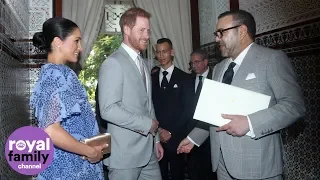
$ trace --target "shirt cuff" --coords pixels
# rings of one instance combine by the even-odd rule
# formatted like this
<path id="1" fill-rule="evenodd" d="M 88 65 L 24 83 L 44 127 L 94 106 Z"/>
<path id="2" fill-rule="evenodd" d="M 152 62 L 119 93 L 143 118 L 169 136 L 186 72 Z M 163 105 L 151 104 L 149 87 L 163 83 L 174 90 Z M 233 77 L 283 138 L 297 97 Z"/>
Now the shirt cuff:
<path id="1" fill-rule="evenodd" d="M 198 147 L 201 146 L 199 145 L 192 140 L 188 135 L 187 137 L 192 143 Z"/>
<path id="2" fill-rule="evenodd" d="M 249 132 L 246 134 L 248 135 L 252 138 L 256 137 L 255 136 L 252 126 L 251 121 L 249 117 L 250 116 L 247 116 L 249 127 Z"/>

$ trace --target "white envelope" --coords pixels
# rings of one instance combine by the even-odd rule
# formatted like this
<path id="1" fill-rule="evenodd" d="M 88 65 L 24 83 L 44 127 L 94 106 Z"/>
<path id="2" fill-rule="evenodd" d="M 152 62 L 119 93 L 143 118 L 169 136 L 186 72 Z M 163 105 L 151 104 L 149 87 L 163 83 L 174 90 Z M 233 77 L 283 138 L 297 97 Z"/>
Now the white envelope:
<path id="1" fill-rule="evenodd" d="M 270 101 L 271 97 L 263 94 L 251 91 L 241 88 L 218 82 L 213 80 L 205 79 L 203 85 L 194 116 L 193 118 L 201 121 L 209 123 L 216 126 L 221 126 L 230 122 L 230 120 L 221 118 L 221 114 L 246 115 L 268 108 Z"/>

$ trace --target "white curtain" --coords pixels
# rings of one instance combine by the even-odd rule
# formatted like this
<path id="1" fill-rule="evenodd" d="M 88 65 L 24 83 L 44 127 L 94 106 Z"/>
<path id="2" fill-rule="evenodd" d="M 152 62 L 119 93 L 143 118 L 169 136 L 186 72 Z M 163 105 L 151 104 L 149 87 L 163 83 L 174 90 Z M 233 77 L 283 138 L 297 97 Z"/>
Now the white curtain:
<path id="1" fill-rule="evenodd" d="M 79 27 L 81 31 L 82 35 L 82 42 L 83 50 L 81 55 L 80 64 L 83 68 L 85 64 L 85 59 L 88 57 L 101 28 L 102 22 L 104 16 L 105 0 L 62 0 L 62 16 L 71 20 L 75 22 Z"/>
<path id="2" fill-rule="evenodd" d="M 190 4 L 189 0 L 134 0 L 135 6 L 142 8 L 151 13 L 151 36 L 150 40 L 152 45 L 155 45 L 157 40 L 160 38 L 168 38 L 172 41 L 175 52 L 174 64 L 179 68 L 187 72 L 188 72 L 190 58 L 190 54 L 192 51 L 192 42 L 191 19 L 191 15 Z M 155 57 L 148 57 L 149 59 L 153 59 Z"/>

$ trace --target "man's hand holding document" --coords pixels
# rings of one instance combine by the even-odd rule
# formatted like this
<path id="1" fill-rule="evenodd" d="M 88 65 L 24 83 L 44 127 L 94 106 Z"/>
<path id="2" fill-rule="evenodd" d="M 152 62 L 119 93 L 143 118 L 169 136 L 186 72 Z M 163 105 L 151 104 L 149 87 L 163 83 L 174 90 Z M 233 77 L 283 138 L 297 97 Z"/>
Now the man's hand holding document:
<path id="1" fill-rule="evenodd" d="M 263 94 L 251 91 L 237 87 L 215 81 L 207 79 L 205 79 L 203 85 L 194 116 L 193 118 L 219 127 L 224 125 L 230 122 L 230 120 L 224 118 L 220 115 L 224 114 L 237 115 L 242 115 L 246 116 L 255 112 L 268 108 L 270 101 L 271 97 Z"/>

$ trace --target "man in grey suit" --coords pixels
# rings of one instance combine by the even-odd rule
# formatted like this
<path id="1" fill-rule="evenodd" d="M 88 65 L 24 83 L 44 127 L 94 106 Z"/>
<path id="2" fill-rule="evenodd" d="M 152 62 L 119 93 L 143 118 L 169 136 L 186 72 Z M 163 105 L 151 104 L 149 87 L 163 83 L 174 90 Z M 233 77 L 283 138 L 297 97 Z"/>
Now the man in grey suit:
<path id="1" fill-rule="evenodd" d="M 220 127 L 211 126 L 209 132 L 199 128 L 194 128 L 184 140 L 180 144 L 177 150 L 178 153 L 188 153 L 193 147 L 195 143 L 198 147 L 210 134 L 211 144 L 211 155 L 213 171 L 217 171 L 218 179 L 225 179 L 229 180 L 238 179 L 259 179 L 278 180 L 282 179 L 284 163 L 284 154 L 283 145 L 279 131 L 288 126 L 304 115 L 305 110 L 303 97 L 290 61 L 284 52 L 270 49 L 258 45 L 254 43 L 256 31 L 255 21 L 252 15 L 245 11 L 240 10 L 236 11 L 230 11 L 223 13 L 219 16 L 215 34 L 216 38 L 216 42 L 220 44 L 220 50 L 223 56 L 228 58 L 215 66 L 214 75 L 213 79 L 231 85 L 271 96 L 271 100 L 268 108 L 252 114 L 244 115 L 222 115 L 223 118 L 232 120 L 227 124 Z M 251 136 L 246 136 L 247 132 Z"/>
<path id="2" fill-rule="evenodd" d="M 111 55 L 102 63 L 99 73 L 99 101 L 101 117 L 108 122 L 107 132 L 111 133 L 111 152 L 110 156 L 104 160 L 104 164 L 108 166 L 109 171 L 108 176 L 110 180 L 161 180 L 161 175 L 158 162 L 163 156 L 163 149 L 160 143 L 157 131 L 158 126 L 158 122 L 155 118 L 155 116 L 151 94 L 151 80 L 149 71 L 146 66 L 143 59 L 140 55 L 140 52 L 146 49 L 149 38 L 150 26 L 149 22 L 150 14 L 141 8 L 131 8 L 122 15 L 120 20 L 120 24 L 123 37 L 123 41 L 120 48 Z"/>

